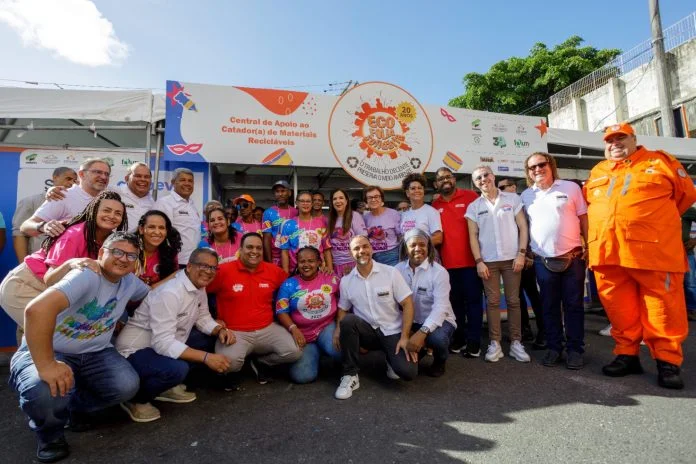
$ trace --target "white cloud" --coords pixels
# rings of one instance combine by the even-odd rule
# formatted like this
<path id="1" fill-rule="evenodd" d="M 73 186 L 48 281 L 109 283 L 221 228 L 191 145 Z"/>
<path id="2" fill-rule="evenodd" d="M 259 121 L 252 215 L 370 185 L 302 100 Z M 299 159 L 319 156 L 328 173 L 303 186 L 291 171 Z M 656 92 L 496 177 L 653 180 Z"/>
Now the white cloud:
<path id="1" fill-rule="evenodd" d="M 54 51 L 60 57 L 79 64 L 93 67 L 121 63 L 128 55 L 130 48 L 116 36 L 112 23 L 101 14 L 92 0 L 0 0 L 0 22 L 4 22 L 18 33 L 26 46 Z"/>

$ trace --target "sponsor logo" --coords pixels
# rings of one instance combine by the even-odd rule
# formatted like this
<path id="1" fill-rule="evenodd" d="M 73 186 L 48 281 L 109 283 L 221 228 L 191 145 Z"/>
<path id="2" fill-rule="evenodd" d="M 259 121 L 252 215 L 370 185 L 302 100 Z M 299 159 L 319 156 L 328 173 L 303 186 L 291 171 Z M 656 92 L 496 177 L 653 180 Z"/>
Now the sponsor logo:
<path id="1" fill-rule="evenodd" d="M 103 160 L 111 167 L 115 166 L 114 165 L 114 160 L 110 157 L 104 157 Z"/>
<path id="2" fill-rule="evenodd" d="M 481 130 L 480 123 L 481 125 L 481 121 L 480 119 L 476 119 L 471 122 L 471 126 L 472 130 L 478 131 Z"/>
<path id="3" fill-rule="evenodd" d="M 481 135 L 479 134 L 473 134 L 473 143 L 478 145 L 479 144 L 481 143 Z"/>
<path id="4" fill-rule="evenodd" d="M 514 142 L 515 146 L 519 148 L 522 148 L 529 147 L 529 142 L 527 142 L 521 139 L 515 139 Z"/>
<path id="5" fill-rule="evenodd" d="M 509 171 L 509 167 L 507 166 L 498 166 L 497 169 L 500 172 L 507 172 Z"/>
<path id="6" fill-rule="evenodd" d="M 60 159 L 55 155 L 54 154 L 50 154 L 45 156 L 40 161 L 44 164 L 55 164 L 59 163 Z"/>
<path id="7" fill-rule="evenodd" d="M 513 171 L 518 172 L 524 172 L 524 169 L 519 167 L 515 167 L 514 169 L 513 167 Z"/>
<path id="8" fill-rule="evenodd" d="M 131 165 L 141 161 L 142 160 L 132 160 L 129 158 L 125 158 L 121 159 L 121 165 L 124 166 L 131 166 Z"/>
<path id="9" fill-rule="evenodd" d="M 492 157 L 485 157 L 481 156 L 480 158 L 480 162 L 485 163 L 490 163 L 494 162 L 494 158 Z"/>
<path id="10" fill-rule="evenodd" d="M 507 132 L 507 130 L 508 130 L 506 125 L 497 123 L 492 126 L 492 130 L 495 132 L 502 133 Z"/>
<path id="11" fill-rule="evenodd" d="M 527 133 L 525 126 L 521 125 L 518 125 L 516 129 L 516 134 L 521 135 L 526 135 Z"/>
<path id="12" fill-rule="evenodd" d="M 38 156 L 39 155 L 35 153 L 31 153 L 25 157 L 25 160 L 26 164 L 37 164 L 37 162 L 36 160 Z"/>
<path id="13" fill-rule="evenodd" d="M 497 137 L 493 137 L 493 145 L 500 148 L 504 148 L 507 147 L 505 138 L 502 136 L 495 136 Z"/>

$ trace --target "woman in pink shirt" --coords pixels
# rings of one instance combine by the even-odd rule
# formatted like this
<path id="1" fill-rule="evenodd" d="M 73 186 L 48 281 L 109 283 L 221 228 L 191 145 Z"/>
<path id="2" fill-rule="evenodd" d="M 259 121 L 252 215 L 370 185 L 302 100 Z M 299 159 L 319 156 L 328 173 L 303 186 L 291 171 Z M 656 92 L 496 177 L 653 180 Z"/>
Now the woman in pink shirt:
<path id="1" fill-rule="evenodd" d="M 179 233 L 173 226 L 166 214 L 158 210 L 149 210 L 140 218 L 137 230 L 141 245 L 141 252 L 135 274 L 144 282 L 154 288 L 179 269 L 177 255 L 181 249 L 182 241 Z"/>
<path id="2" fill-rule="evenodd" d="M 199 246 L 212 248 L 217 252 L 220 264 L 227 262 L 236 260 L 238 257 L 241 235 L 237 229 L 232 225 L 227 217 L 223 208 L 212 208 L 208 213 L 206 217 L 208 228 L 208 235 L 201 242 Z"/>
<path id="3" fill-rule="evenodd" d="M 349 245 L 352 238 L 357 235 L 361 235 L 368 236 L 367 229 L 362 215 L 352 211 L 349 198 L 347 192 L 342 189 L 337 189 L 332 192 L 330 198 L 330 206 L 328 224 L 328 234 L 331 245 L 334 271 L 337 276 L 341 277 L 347 274 L 354 268 L 356 264 L 350 252 Z"/>
<path id="4" fill-rule="evenodd" d="M 47 238 L 43 243 L 41 249 L 25 258 L 24 262 L 9 272 L 0 285 L 0 305 L 13 320 L 22 328 L 24 323 L 24 308 L 33 298 L 58 281 L 72 269 L 87 267 L 99 273 L 99 267 L 95 261 L 102 243 L 114 230 L 124 231 L 128 229 L 127 218 L 124 205 L 119 194 L 111 191 L 105 191 L 93 199 L 81 213 L 71 219 L 65 226 L 65 230 L 60 236 Z"/>
<path id="5" fill-rule="evenodd" d="M 321 270 L 330 273 L 333 269 L 333 263 L 330 243 L 327 232 L 328 223 L 324 216 L 318 217 L 312 217 L 312 194 L 308 190 L 298 193 L 296 202 L 298 206 L 299 213 L 297 218 L 287 220 L 282 226 L 280 244 L 282 269 L 289 274 L 294 273 L 297 262 L 296 254 L 299 249 L 308 246 L 318 249 L 321 256 Z"/>

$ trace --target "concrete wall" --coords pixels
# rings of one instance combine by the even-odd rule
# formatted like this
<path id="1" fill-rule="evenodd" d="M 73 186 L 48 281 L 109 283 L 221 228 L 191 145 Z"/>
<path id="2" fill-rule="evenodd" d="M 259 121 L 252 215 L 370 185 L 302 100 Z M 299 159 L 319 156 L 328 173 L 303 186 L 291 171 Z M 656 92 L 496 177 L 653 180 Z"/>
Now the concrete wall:
<path id="1" fill-rule="evenodd" d="M 549 114 L 549 126 L 556 128 L 597 131 L 608 125 L 627 120 L 635 123 L 637 132 L 644 135 L 655 135 L 653 119 L 659 115 L 659 106 L 655 64 L 651 62 L 635 69 L 616 79 L 611 79 L 603 86 L 575 99 L 567 105 Z M 672 89 L 674 107 L 696 98 L 696 39 L 678 47 L 667 54 L 668 67 Z M 696 121 L 688 121 L 690 127 L 696 127 Z"/>

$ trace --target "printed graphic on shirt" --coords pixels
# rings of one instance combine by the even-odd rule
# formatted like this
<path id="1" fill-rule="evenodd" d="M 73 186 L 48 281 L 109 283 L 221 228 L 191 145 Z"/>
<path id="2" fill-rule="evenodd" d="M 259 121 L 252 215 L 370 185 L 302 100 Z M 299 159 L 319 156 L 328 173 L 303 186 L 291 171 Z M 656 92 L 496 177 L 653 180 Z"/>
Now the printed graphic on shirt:
<path id="1" fill-rule="evenodd" d="M 96 297 L 81 308 L 73 315 L 67 317 L 56 327 L 55 332 L 73 340 L 89 340 L 97 337 L 112 330 L 116 322 L 112 315 L 117 302 L 116 298 L 112 298 L 102 306 L 99 305 Z"/>

